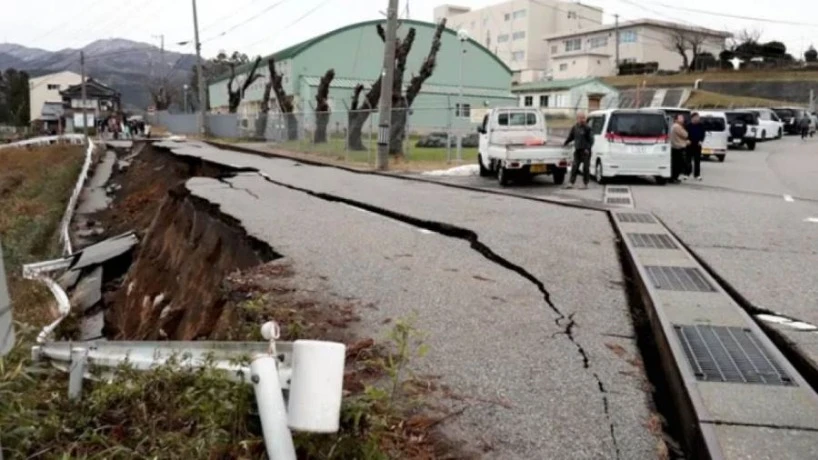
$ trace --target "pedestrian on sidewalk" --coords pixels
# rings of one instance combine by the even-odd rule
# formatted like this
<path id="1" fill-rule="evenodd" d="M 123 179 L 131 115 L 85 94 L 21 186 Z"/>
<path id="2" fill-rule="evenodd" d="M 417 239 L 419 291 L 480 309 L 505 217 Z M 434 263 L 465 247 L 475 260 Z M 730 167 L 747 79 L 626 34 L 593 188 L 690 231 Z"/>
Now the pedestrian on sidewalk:
<path id="1" fill-rule="evenodd" d="M 686 149 L 685 173 L 685 181 L 692 174 L 696 180 L 701 181 L 701 173 L 700 166 L 701 162 L 702 146 L 706 133 L 704 125 L 701 121 L 699 114 L 694 112 L 691 116 L 691 122 L 686 129 L 688 133 L 688 145 Z"/>
<path id="2" fill-rule="evenodd" d="M 809 116 L 805 111 L 804 117 L 799 120 L 799 126 L 801 135 L 801 139 L 804 140 L 808 137 L 810 128 L 811 121 Z"/>
<path id="3" fill-rule="evenodd" d="M 671 129 L 670 139 L 671 143 L 671 183 L 678 183 L 680 175 L 684 167 L 684 162 L 685 150 L 689 144 L 687 131 L 684 127 L 684 115 L 678 115 Z"/>
<path id="4" fill-rule="evenodd" d="M 579 112 L 577 115 L 577 123 L 572 127 L 564 143 L 565 147 L 574 141 L 574 153 L 573 162 L 571 166 L 571 172 L 570 181 L 565 188 L 573 188 L 578 174 L 580 165 L 583 167 L 583 182 L 582 189 L 587 189 L 590 179 L 590 167 L 591 151 L 594 141 L 594 136 L 590 126 L 587 125 L 585 113 Z"/>

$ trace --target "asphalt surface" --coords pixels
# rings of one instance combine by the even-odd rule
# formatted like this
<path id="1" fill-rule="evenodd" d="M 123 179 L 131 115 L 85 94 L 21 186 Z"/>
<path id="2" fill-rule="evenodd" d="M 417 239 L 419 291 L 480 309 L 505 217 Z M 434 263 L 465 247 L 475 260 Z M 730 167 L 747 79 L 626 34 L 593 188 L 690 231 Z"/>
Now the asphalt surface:
<path id="1" fill-rule="evenodd" d="M 382 322 L 417 313 L 418 327 L 426 333 L 432 352 L 417 363 L 418 371 L 443 376 L 444 382 L 465 399 L 468 409 L 444 428 L 452 435 L 492 458 L 655 458 L 657 441 L 647 428 L 650 410 L 641 369 L 631 364 L 638 359 L 613 232 L 606 214 L 440 186 L 261 157 L 186 142 L 176 152 L 236 167 L 255 168 L 267 178 L 250 172 L 225 181 L 197 178 L 187 183 L 193 193 L 221 206 L 222 211 L 239 219 L 248 231 L 291 259 L 302 282 L 376 307 L 360 309 L 365 321 L 361 332 L 380 336 L 390 327 Z M 457 227 L 450 237 L 434 231 L 448 232 L 439 223 Z M 395 220 L 377 213 L 395 212 Z M 550 303 L 545 301 L 540 286 L 548 293 Z"/>

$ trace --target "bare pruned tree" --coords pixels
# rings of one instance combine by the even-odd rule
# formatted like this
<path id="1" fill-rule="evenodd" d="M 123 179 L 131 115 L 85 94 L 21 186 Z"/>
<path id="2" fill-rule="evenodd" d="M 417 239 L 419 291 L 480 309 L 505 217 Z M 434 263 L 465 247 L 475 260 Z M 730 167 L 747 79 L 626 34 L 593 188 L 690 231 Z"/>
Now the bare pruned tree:
<path id="1" fill-rule="evenodd" d="M 707 35 L 695 29 L 683 29 L 679 28 L 672 31 L 664 44 L 666 49 L 677 52 L 682 58 L 682 68 L 686 71 L 695 70 L 695 58 L 700 54 L 707 39 Z"/>
<path id="2" fill-rule="evenodd" d="M 235 63 L 230 63 L 230 77 L 227 83 L 228 99 L 228 105 L 229 113 L 236 113 L 239 105 L 247 90 L 257 79 L 261 77 L 257 72 L 259 66 L 262 58 L 259 55 L 256 59 L 249 73 L 240 87 L 233 89 L 233 85 L 235 78 Z"/>
<path id="3" fill-rule="evenodd" d="M 327 143 L 327 128 L 330 119 L 329 92 L 331 83 L 335 75 L 334 69 L 329 69 L 321 79 L 316 94 L 316 129 L 314 135 L 314 143 Z"/>
<path id="4" fill-rule="evenodd" d="M 178 101 L 180 95 L 178 89 L 165 78 L 150 79 L 147 85 L 148 90 L 151 96 L 151 100 L 156 110 L 163 111 L 168 110 L 173 103 Z"/>
<path id="5" fill-rule="evenodd" d="M 279 73 L 275 70 L 275 64 L 272 57 L 269 62 L 271 86 L 279 106 L 279 110 L 285 117 L 287 129 L 287 139 L 291 141 L 298 139 L 298 120 L 294 113 L 295 108 L 293 95 L 287 95 L 283 87 L 283 75 Z"/>
<path id="6" fill-rule="evenodd" d="M 267 62 L 269 78 L 265 84 L 261 101 L 260 112 L 259 116 L 256 122 L 256 137 L 264 140 L 267 123 L 269 118 L 270 104 L 270 100 L 273 84 L 273 76 L 275 73 L 274 61 L 271 57 Z"/>

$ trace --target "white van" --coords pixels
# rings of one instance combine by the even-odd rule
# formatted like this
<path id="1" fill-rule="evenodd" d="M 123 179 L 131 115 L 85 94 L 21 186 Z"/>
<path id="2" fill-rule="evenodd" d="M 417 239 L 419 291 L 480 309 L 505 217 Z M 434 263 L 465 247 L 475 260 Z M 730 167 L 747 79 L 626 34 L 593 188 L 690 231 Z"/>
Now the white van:
<path id="1" fill-rule="evenodd" d="M 588 117 L 588 123 L 591 127 L 595 137 L 591 161 L 595 179 L 601 184 L 611 177 L 634 176 L 653 176 L 658 184 L 663 185 L 671 176 L 671 154 L 669 140 L 669 126 L 665 112 L 658 110 L 634 109 L 611 109 L 592 112 Z"/>
<path id="2" fill-rule="evenodd" d="M 759 126 L 757 132 L 757 138 L 760 140 L 766 140 L 777 139 L 783 137 L 784 124 L 778 116 L 772 109 L 766 108 L 750 108 L 746 109 L 741 109 L 752 111 L 759 115 Z"/>
<path id="3" fill-rule="evenodd" d="M 729 133 L 726 112 L 708 111 L 698 112 L 700 118 L 700 122 L 704 125 L 705 133 L 705 138 L 702 144 L 702 159 L 708 159 L 713 155 L 722 163 L 725 159 L 729 142 L 728 143 Z"/>

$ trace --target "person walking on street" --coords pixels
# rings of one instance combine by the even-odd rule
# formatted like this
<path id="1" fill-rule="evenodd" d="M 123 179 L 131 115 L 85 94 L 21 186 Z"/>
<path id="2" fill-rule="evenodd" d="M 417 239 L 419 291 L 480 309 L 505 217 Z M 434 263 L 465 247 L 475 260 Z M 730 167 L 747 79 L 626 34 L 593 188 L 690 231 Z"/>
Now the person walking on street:
<path id="1" fill-rule="evenodd" d="M 804 140 L 808 137 L 810 128 L 811 121 L 808 114 L 805 113 L 803 118 L 799 119 L 799 126 L 801 135 L 801 139 Z"/>
<path id="2" fill-rule="evenodd" d="M 582 189 L 587 189 L 590 179 L 590 167 L 591 151 L 594 141 L 594 135 L 591 129 L 587 124 L 585 114 L 580 111 L 577 115 L 577 123 L 572 127 L 564 144 L 566 146 L 574 141 L 574 156 L 571 171 L 570 181 L 565 188 L 573 188 L 578 173 L 581 164 L 583 168 L 583 184 Z"/>
<path id="3" fill-rule="evenodd" d="M 687 131 L 684 127 L 684 115 L 678 115 L 671 129 L 670 142 L 671 140 L 671 183 L 679 183 L 679 177 L 684 167 L 684 160 L 685 150 L 689 144 Z"/>
<path id="4" fill-rule="evenodd" d="M 706 133 L 704 125 L 701 122 L 699 114 L 694 112 L 691 116 L 691 122 L 687 128 L 689 142 L 686 150 L 685 173 L 685 180 L 692 173 L 696 180 L 701 181 L 701 172 L 700 168 L 701 160 L 702 146 Z"/>

